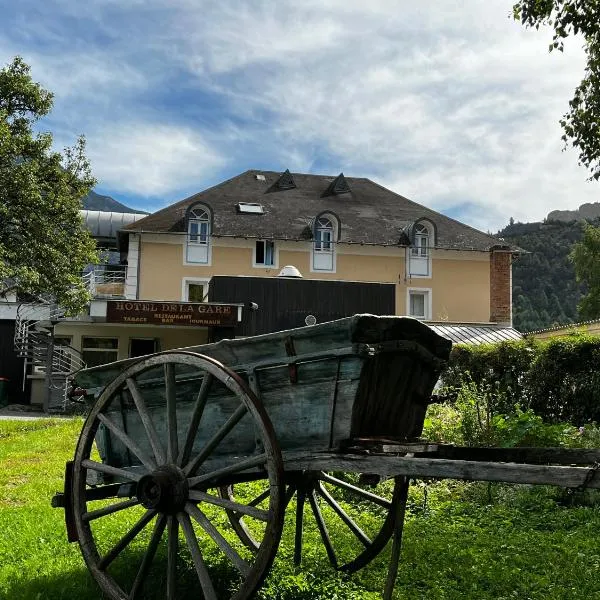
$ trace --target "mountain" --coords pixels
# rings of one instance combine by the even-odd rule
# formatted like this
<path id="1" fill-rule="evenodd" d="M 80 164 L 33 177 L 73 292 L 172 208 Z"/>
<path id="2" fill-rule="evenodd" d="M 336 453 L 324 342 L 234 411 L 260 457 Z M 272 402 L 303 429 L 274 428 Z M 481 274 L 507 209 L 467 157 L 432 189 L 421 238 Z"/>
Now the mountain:
<path id="1" fill-rule="evenodd" d="M 587 203 L 580 205 L 579 210 L 556 210 L 549 213 L 546 220 L 549 221 L 561 221 L 568 222 L 578 220 L 587 220 L 591 221 L 600 217 L 600 203 L 596 202 L 597 203 Z"/>
<path id="2" fill-rule="evenodd" d="M 543 222 L 525 223 L 512 223 L 496 234 L 507 242 L 529 252 L 518 257 L 513 264 L 513 325 L 520 331 L 525 332 L 578 321 L 577 305 L 586 288 L 576 282 L 574 268 L 568 257 L 573 245 L 582 239 L 584 221 L 574 221 L 548 220 Z M 600 219 L 589 220 L 593 225 L 600 226 Z"/>
<path id="3" fill-rule="evenodd" d="M 142 211 L 128 207 L 109 196 L 101 195 L 91 190 L 88 195 L 83 198 L 82 203 L 84 209 L 89 210 L 105 211 L 121 213 L 141 213 L 146 211 Z"/>

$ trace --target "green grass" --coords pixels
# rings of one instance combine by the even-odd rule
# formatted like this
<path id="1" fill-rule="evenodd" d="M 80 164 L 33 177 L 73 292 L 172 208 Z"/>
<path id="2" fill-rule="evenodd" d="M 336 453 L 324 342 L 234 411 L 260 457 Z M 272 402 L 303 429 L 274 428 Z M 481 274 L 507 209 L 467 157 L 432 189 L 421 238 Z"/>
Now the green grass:
<path id="1" fill-rule="evenodd" d="M 411 491 L 396 598 L 415 600 L 493 599 L 586 600 L 600 598 L 600 541 L 600 506 L 592 501 L 598 496 L 591 494 L 583 505 L 564 506 L 565 495 L 552 489 L 449 482 L 428 485 L 414 484 Z M 84 564 L 77 545 L 67 544 L 62 510 L 50 508 L 50 497 L 62 488 L 64 463 L 72 457 L 82 420 L 47 419 L 36 421 L 0 421 L 0 598 L 17 598 L 21 600 L 95 599 L 102 597 Z M 349 580 L 330 569 L 315 527 L 307 523 L 303 568 L 297 572 L 293 566 L 293 514 L 289 514 L 277 560 L 260 594 L 261 598 L 302 599 L 380 599 L 387 566 L 387 552 Z M 222 585 L 227 588 L 229 575 L 217 552 L 206 554 L 214 572 L 219 572 Z M 124 522 L 121 516 L 103 526 L 103 535 L 116 537 Z M 134 562 L 143 546 L 143 539 L 139 548 L 133 547 L 128 557 Z M 332 527 L 331 536 L 339 541 L 344 531 Z M 160 580 L 162 572 L 153 573 Z"/>

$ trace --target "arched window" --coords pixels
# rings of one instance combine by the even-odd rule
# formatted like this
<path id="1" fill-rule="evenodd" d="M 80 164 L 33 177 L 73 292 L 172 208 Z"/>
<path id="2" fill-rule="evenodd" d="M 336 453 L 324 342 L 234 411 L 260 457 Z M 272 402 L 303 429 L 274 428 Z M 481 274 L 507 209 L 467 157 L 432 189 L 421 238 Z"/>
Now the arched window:
<path id="1" fill-rule="evenodd" d="M 408 264 L 408 277 L 431 277 L 432 269 L 432 250 L 435 245 L 435 227 L 433 223 L 426 219 L 419 219 L 412 227 L 410 238 L 411 243 Z"/>
<path id="2" fill-rule="evenodd" d="M 411 249 L 412 256 L 427 257 L 429 253 L 429 240 L 430 236 L 428 227 L 424 223 L 419 223 L 415 226 L 414 237 L 414 244 Z"/>
<path id="3" fill-rule="evenodd" d="M 334 236 L 333 234 L 334 230 L 332 221 L 328 217 L 325 216 L 318 218 L 315 229 L 315 250 L 322 251 L 331 251 Z"/>
<path id="4" fill-rule="evenodd" d="M 337 225 L 331 216 L 327 215 L 321 215 L 316 220 L 314 227 L 313 254 L 313 271 L 335 271 L 335 251 L 336 233 Z"/>
<path id="5" fill-rule="evenodd" d="M 209 260 L 211 225 L 210 213 L 207 207 L 203 206 L 195 206 L 188 211 L 187 220 L 187 245 L 186 256 L 187 262 L 194 263 L 202 263 L 207 264 Z"/>

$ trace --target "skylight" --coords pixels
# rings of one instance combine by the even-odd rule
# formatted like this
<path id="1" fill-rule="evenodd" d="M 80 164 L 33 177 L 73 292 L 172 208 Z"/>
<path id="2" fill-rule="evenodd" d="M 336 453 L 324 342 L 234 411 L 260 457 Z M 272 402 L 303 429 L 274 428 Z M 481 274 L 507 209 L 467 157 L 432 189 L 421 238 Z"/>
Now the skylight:
<path id="1" fill-rule="evenodd" d="M 263 205 L 256 203 L 245 203 L 241 202 L 237 204 L 237 209 L 239 213 L 260 214 L 264 214 Z"/>

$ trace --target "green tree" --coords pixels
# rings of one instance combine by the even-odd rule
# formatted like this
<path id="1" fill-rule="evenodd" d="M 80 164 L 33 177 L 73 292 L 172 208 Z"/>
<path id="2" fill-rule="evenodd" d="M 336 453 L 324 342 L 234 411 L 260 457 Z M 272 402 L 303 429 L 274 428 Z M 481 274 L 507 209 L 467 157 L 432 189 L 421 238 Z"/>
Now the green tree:
<path id="1" fill-rule="evenodd" d="M 85 140 L 81 136 L 73 147 L 65 149 L 63 154 L 52 150 L 53 139 L 51 133 L 35 133 L 34 128 L 37 121 L 49 113 L 53 104 L 53 95 L 31 79 L 30 67 L 19 57 L 15 57 L 13 61 L 0 71 L 0 294 L 4 295 L 10 291 L 38 295 L 50 295 L 69 312 L 76 312 L 83 308 L 89 297 L 81 278 L 83 267 L 97 260 L 94 240 L 84 228 L 80 215 L 81 199 L 95 183 L 85 153 Z"/>
<path id="2" fill-rule="evenodd" d="M 591 178 L 600 180 L 600 0 L 521 0 L 513 6 L 514 18 L 527 27 L 534 27 L 538 29 L 540 25 L 550 25 L 554 31 L 550 52 L 556 49 L 563 51 L 565 39 L 573 35 L 581 34 L 587 61 L 584 77 L 575 90 L 574 96 L 569 103 L 569 110 L 561 120 L 564 142 L 572 144 L 578 151 L 580 163 L 591 171 Z"/>
<path id="3" fill-rule="evenodd" d="M 600 228 L 587 224 L 584 229 L 583 239 L 575 244 L 569 256 L 574 264 L 577 281 L 584 283 L 587 288 L 587 292 L 582 298 L 578 306 L 578 313 L 582 320 L 600 318 Z"/>

